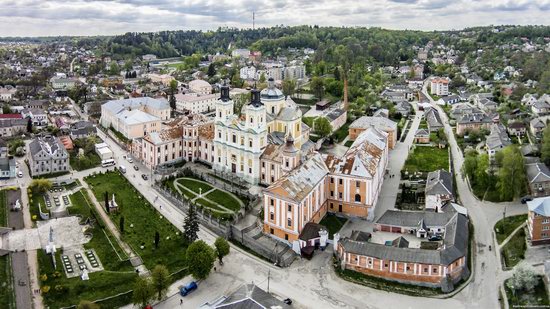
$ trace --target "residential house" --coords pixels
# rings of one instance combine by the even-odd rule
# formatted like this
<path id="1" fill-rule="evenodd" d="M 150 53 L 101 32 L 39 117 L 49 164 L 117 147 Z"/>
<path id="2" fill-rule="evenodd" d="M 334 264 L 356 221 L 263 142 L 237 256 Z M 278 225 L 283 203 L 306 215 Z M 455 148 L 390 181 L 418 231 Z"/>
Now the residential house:
<path id="1" fill-rule="evenodd" d="M 543 163 L 537 162 L 539 163 L 533 163 L 525 164 L 525 168 L 529 187 L 531 195 L 535 197 L 539 197 L 546 196 L 550 195 L 550 171 L 547 166 Z"/>
<path id="2" fill-rule="evenodd" d="M 545 197 L 540 197 L 536 198 L 531 201 L 527 201 L 528 210 L 528 214 L 527 225 L 529 234 L 528 239 L 533 246 L 538 245 L 550 244 L 550 196 Z"/>
<path id="3" fill-rule="evenodd" d="M 397 123 L 387 118 L 381 117 L 376 117 L 362 116 L 354 121 L 349 127 L 348 131 L 349 133 L 349 140 L 353 141 L 356 140 L 359 135 L 370 127 L 374 127 L 388 134 L 388 144 L 390 149 L 394 148 L 397 141 Z"/>
<path id="4" fill-rule="evenodd" d="M 442 207 L 448 202 L 454 200 L 453 178 L 452 173 L 448 172 L 444 170 L 440 169 L 440 170 L 429 172 L 426 180 L 425 197 L 425 208 L 428 210 L 435 210 L 436 212 L 440 212 Z"/>
<path id="5" fill-rule="evenodd" d="M 464 215 L 451 208 L 447 213 L 387 210 L 376 222 L 373 234 L 352 232 L 352 236 L 340 238 L 340 235 L 335 235 L 334 244 L 336 253 L 342 268 L 393 281 L 424 286 L 436 287 L 448 292 L 454 289 L 454 284 L 468 277 L 470 273 L 467 262 L 469 241 L 468 218 Z M 428 243 L 425 239 L 434 236 L 442 237 L 440 241 Z"/>
<path id="6" fill-rule="evenodd" d="M 491 118 L 484 113 L 474 113 L 470 114 L 465 114 L 457 121 L 456 134 L 462 137 L 466 132 L 471 131 L 479 131 L 483 129 L 489 130 L 490 126 L 493 122 Z"/>
<path id="7" fill-rule="evenodd" d="M 461 119 L 463 116 L 467 114 L 471 114 L 482 113 L 482 111 L 476 107 L 473 106 L 468 103 L 460 103 L 453 105 L 451 110 L 449 114 L 452 119 Z"/>
<path id="8" fill-rule="evenodd" d="M 401 101 L 396 104 L 394 108 L 396 114 L 398 113 L 402 115 L 404 117 L 408 117 L 411 112 L 412 112 L 412 109 L 411 104 L 405 101 Z"/>
<path id="9" fill-rule="evenodd" d="M 527 127 L 525 124 L 525 123 L 519 121 L 515 121 L 513 122 L 509 122 L 508 125 L 507 130 L 509 134 L 515 136 L 519 137 L 524 136 L 527 132 Z"/>
<path id="10" fill-rule="evenodd" d="M 347 123 L 347 111 L 343 109 L 337 108 L 329 111 L 325 116 L 328 120 L 331 125 L 333 132 L 337 130 Z"/>
<path id="11" fill-rule="evenodd" d="M 430 84 L 430 94 L 440 96 L 445 96 L 449 95 L 449 87 L 450 79 L 446 77 L 435 77 L 431 79 Z"/>
<path id="12" fill-rule="evenodd" d="M 524 94 L 523 98 L 522 96 L 521 104 L 526 106 L 530 106 L 534 104 L 538 99 L 538 95 L 534 94 L 532 94 L 526 93 L 528 94 Z"/>
<path id="13" fill-rule="evenodd" d="M 510 139 L 507 134 L 506 129 L 503 125 L 499 123 L 500 124 L 492 124 L 490 128 L 490 134 L 486 138 L 486 149 L 488 153 L 490 159 L 494 159 L 495 154 L 499 151 L 508 146 L 512 144 Z"/>
<path id="14" fill-rule="evenodd" d="M 545 122 L 540 118 L 535 118 L 531 120 L 529 126 L 531 133 L 536 137 L 541 138 L 543 132 L 546 127 L 546 122 Z"/>
<path id="15" fill-rule="evenodd" d="M 26 132 L 27 130 L 28 119 L 22 118 L 21 114 L 0 114 L 0 136 L 5 137 L 11 137 Z"/>
<path id="16" fill-rule="evenodd" d="M 150 79 L 152 83 L 160 84 L 166 87 L 169 87 L 171 82 L 172 81 L 176 79 L 172 76 L 167 74 L 163 74 L 149 73 L 150 74 L 146 74 L 146 77 Z"/>
<path id="17" fill-rule="evenodd" d="M 201 309 L 282 309 L 291 308 L 291 306 L 286 304 L 282 301 L 261 289 L 257 286 L 253 284 L 244 284 L 235 291 L 226 296 L 216 298 L 215 300 L 208 302 L 199 307 Z"/>
<path id="18" fill-rule="evenodd" d="M 429 132 L 437 132 L 438 130 L 443 128 L 444 126 L 438 111 L 434 108 L 429 108 L 425 109 L 424 114 L 428 127 Z"/>
<path id="19" fill-rule="evenodd" d="M 26 108 L 22 110 L 21 114 L 23 118 L 27 118 L 32 120 L 33 126 L 38 127 L 42 127 L 47 126 L 49 121 L 48 120 L 47 114 L 45 110 L 40 108 Z"/>
<path id="20" fill-rule="evenodd" d="M 55 90 L 69 90 L 75 87 L 75 85 L 79 84 L 81 82 L 77 79 L 75 78 L 66 78 L 53 76 L 50 80 L 51 85 L 54 91 Z"/>
<path id="21" fill-rule="evenodd" d="M 0 101 L 7 102 L 8 102 L 12 101 L 17 91 L 15 87 L 9 85 L 3 86 L 5 87 L 0 86 Z"/>
<path id="22" fill-rule="evenodd" d="M 498 109 L 498 104 L 495 102 L 487 98 L 481 98 L 478 100 L 476 100 L 476 103 L 479 108 L 483 111 L 487 112 L 488 113 L 496 111 L 497 107 Z"/>
<path id="23" fill-rule="evenodd" d="M 211 112 L 215 110 L 215 104 L 218 99 L 219 95 L 215 94 L 206 94 L 191 93 L 187 94 L 175 94 L 176 104 L 176 110 L 181 112 L 188 111 L 195 114 Z"/>
<path id="24" fill-rule="evenodd" d="M 439 99 L 436 103 L 443 106 L 456 104 L 456 103 L 460 102 L 460 96 L 456 95 L 449 95 L 451 96 L 446 96 Z"/>
<path id="25" fill-rule="evenodd" d="M 71 124 L 69 129 L 70 133 L 69 134 L 71 138 L 71 139 L 86 138 L 90 136 L 91 135 L 95 135 L 96 133 L 96 128 L 94 124 L 88 121 L 78 121 Z"/>
<path id="26" fill-rule="evenodd" d="M 531 110 L 536 116 L 540 116 L 549 114 L 550 112 L 550 98 L 549 96 L 547 101 L 541 98 L 531 105 Z"/>
<path id="27" fill-rule="evenodd" d="M 212 86 L 206 81 L 199 79 L 197 79 L 190 82 L 189 81 L 188 87 L 190 91 L 197 94 L 202 95 L 212 94 Z"/>
<path id="28" fill-rule="evenodd" d="M 32 176 L 35 176 L 69 171 L 69 154 L 57 136 L 48 136 L 42 137 L 37 137 L 30 142 L 29 147 L 29 168 Z"/>
<path id="29" fill-rule="evenodd" d="M 426 144 L 430 143 L 430 133 L 428 130 L 424 129 L 418 129 L 415 134 L 414 137 L 413 143 L 420 144 Z"/>

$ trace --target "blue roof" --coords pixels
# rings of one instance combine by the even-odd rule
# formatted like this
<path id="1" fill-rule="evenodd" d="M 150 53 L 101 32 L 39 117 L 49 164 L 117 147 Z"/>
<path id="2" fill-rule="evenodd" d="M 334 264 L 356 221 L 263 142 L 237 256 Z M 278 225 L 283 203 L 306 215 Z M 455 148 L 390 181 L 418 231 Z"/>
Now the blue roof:
<path id="1" fill-rule="evenodd" d="M 536 198 L 531 201 L 527 201 L 527 203 L 529 211 L 532 211 L 540 215 L 545 216 L 550 216 L 550 197 L 539 197 L 541 198 Z"/>

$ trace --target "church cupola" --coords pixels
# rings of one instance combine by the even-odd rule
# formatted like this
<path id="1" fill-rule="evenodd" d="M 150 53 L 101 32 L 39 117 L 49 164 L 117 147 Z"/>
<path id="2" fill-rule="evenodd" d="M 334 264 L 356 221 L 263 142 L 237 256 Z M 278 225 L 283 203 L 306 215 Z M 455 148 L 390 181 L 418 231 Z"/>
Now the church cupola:
<path id="1" fill-rule="evenodd" d="M 225 84 L 221 86 L 221 93 L 220 100 L 226 102 L 230 100 L 229 90 L 229 86 L 228 86 Z"/>
<path id="2" fill-rule="evenodd" d="M 264 105 L 263 104 L 260 99 L 260 92 L 258 89 L 254 88 L 251 92 L 251 100 L 250 105 L 255 106 L 253 107 L 258 107 L 262 105 Z"/>
<path id="3" fill-rule="evenodd" d="M 283 146 L 283 163 L 282 167 L 284 171 L 289 171 L 293 169 L 299 165 L 300 159 L 300 150 L 295 147 L 294 142 L 292 135 L 288 135 L 285 146 Z"/>

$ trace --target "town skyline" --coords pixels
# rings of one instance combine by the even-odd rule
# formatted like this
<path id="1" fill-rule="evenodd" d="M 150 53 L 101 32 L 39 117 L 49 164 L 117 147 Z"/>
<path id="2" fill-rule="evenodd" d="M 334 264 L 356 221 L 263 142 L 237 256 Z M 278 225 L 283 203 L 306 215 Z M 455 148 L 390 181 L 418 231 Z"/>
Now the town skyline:
<path id="1" fill-rule="evenodd" d="M 438 0 L 385 0 L 374 3 L 357 4 L 348 0 L 344 1 L 326 0 L 312 4 L 299 0 L 294 1 L 284 0 L 271 2 L 255 1 L 223 2 L 215 1 L 203 1 L 199 3 L 166 0 L 160 1 L 106 1 L 102 0 L 80 1 L 65 1 L 59 0 L 38 2 L 30 0 L 15 3 L 3 0 L 0 3 L 0 37 L 74 36 L 114 35 L 129 32 L 153 32 L 167 30 L 214 30 L 221 27 L 252 28 L 252 15 L 255 11 L 255 27 L 309 25 L 356 27 L 379 27 L 398 30 L 454 30 L 477 26 L 502 25 L 527 25 L 534 24 L 549 25 L 550 21 L 546 17 L 550 9 L 550 3 L 544 0 L 528 1 L 515 1 L 503 0 L 487 2 L 472 0 L 465 0 L 450 2 Z"/>

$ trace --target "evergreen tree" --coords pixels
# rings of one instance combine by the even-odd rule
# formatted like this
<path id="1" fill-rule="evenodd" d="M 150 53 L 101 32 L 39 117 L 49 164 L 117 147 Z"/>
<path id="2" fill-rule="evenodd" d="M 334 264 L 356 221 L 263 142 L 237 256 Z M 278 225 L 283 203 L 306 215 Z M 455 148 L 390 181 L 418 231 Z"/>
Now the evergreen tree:
<path id="1" fill-rule="evenodd" d="M 108 192 L 106 191 L 104 195 L 105 203 L 105 205 L 106 213 L 109 214 L 109 201 Z"/>
<path id="2" fill-rule="evenodd" d="M 136 78 L 137 76 L 137 72 L 135 71 L 133 71 L 131 75 L 131 78 Z"/>
<path id="3" fill-rule="evenodd" d="M 199 230 L 199 225 L 195 207 L 192 203 L 191 205 L 190 203 L 187 215 L 184 221 L 184 233 L 183 231 L 184 241 L 188 244 L 192 243 L 198 238 L 197 234 Z"/>
<path id="4" fill-rule="evenodd" d="M 125 222 L 124 216 L 121 216 L 119 220 L 119 228 L 122 235 L 124 232 L 124 220 Z"/>
<path id="5" fill-rule="evenodd" d="M 31 118 L 29 116 L 27 123 L 27 131 L 28 133 L 32 133 L 33 129 L 33 126 Z"/>
<path id="6" fill-rule="evenodd" d="M 175 110 L 176 108 L 176 100 L 174 95 L 172 95 L 174 94 L 170 95 L 169 99 L 169 103 L 172 110 Z"/>
<path id="7" fill-rule="evenodd" d="M 159 248 L 158 247 L 160 240 L 160 235 L 158 231 L 156 231 L 155 234 L 154 240 L 155 248 Z"/>
<path id="8" fill-rule="evenodd" d="M 216 72 L 215 67 L 213 63 L 210 63 L 209 68 L 208 66 L 207 76 L 211 78 L 215 76 Z"/>

